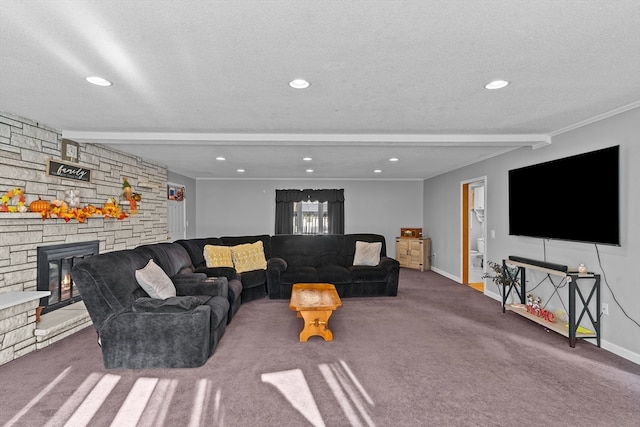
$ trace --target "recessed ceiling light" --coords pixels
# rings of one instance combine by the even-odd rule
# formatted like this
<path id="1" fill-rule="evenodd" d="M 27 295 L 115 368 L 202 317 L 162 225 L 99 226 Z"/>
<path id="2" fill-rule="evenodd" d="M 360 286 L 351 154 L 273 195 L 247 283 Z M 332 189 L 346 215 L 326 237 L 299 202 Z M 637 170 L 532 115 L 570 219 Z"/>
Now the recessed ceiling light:
<path id="1" fill-rule="evenodd" d="M 245 171 L 245 169 L 237 169 L 237 172 L 240 173 L 244 173 Z"/>
<path id="2" fill-rule="evenodd" d="M 388 160 L 391 162 L 395 162 L 399 161 L 399 159 L 395 157 L 393 157 Z"/>
<path id="3" fill-rule="evenodd" d="M 508 81 L 502 80 L 495 80 L 485 85 L 485 88 L 491 90 L 500 89 L 506 87 L 509 83 Z"/>
<path id="4" fill-rule="evenodd" d="M 101 77 L 97 76 L 92 76 L 85 78 L 88 82 L 98 86 L 107 87 L 112 86 L 112 82 Z"/>
<path id="5" fill-rule="evenodd" d="M 219 156 L 215 158 L 217 159 L 215 160 L 222 161 L 226 160 L 225 157 Z"/>
<path id="6" fill-rule="evenodd" d="M 377 169 L 372 172 L 376 173 L 380 173 L 383 171 L 379 169 Z"/>
<path id="7" fill-rule="evenodd" d="M 309 87 L 310 83 L 307 81 L 303 79 L 295 79 L 290 82 L 289 81 L 289 86 L 295 89 L 305 89 Z"/>
<path id="8" fill-rule="evenodd" d="M 312 173 L 315 171 L 312 169 L 307 169 L 306 172 L 308 173 Z"/>
<path id="9" fill-rule="evenodd" d="M 305 157 L 304 156 L 303 161 L 310 161 L 313 159 L 310 157 Z"/>

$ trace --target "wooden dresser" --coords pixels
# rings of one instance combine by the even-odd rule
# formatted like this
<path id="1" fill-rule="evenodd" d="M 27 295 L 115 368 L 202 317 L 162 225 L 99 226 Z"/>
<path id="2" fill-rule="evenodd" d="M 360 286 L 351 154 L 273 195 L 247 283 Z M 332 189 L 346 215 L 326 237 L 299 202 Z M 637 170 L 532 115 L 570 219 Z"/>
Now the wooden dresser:
<path id="1" fill-rule="evenodd" d="M 396 258 L 399 262 L 401 267 L 417 269 L 422 271 L 430 269 L 431 239 L 426 237 L 415 238 L 409 237 L 396 237 Z"/>

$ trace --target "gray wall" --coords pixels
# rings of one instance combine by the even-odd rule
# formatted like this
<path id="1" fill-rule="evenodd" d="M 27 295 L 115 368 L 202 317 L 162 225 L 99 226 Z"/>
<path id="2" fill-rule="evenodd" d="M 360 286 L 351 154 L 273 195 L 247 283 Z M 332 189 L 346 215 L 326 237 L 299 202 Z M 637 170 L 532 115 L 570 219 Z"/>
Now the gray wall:
<path id="1" fill-rule="evenodd" d="M 345 190 L 345 233 L 355 233 L 364 232 L 381 234 L 385 236 L 387 243 L 387 253 L 391 256 L 395 256 L 395 237 L 399 235 L 400 227 L 422 227 L 422 181 L 388 181 L 376 180 L 364 181 L 312 180 L 308 181 L 286 180 L 212 180 L 198 179 L 196 194 L 197 202 L 197 237 L 233 235 L 273 234 L 275 221 L 275 189 L 323 189 L 341 188 Z"/>
<path id="2" fill-rule="evenodd" d="M 575 267 L 584 262 L 590 270 L 602 274 L 602 302 L 608 304 L 610 315 L 602 318 L 603 347 L 640 364 L 640 327 L 624 315 L 623 308 L 636 322 L 640 321 L 640 288 L 638 264 L 640 257 L 640 149 L 640 109 L 637 108 L 552 137 L 552 145 L 535 150 L 523 148 L 486 161 L 427 180 L 424 184 L 424 226 L 426 234 L 432 238 L 432 249 L 437 255 L 432 264 L 434 270 L 459 281 L 461 273 L 461 181 L 487 175 L 487 239 L 486 246 L 487 260 L 499 262 L 510 255 L 518 255 L 536 259 L 544 259 L 545 253 L 548 261 Z M 508 236 L 508 193 L 507 170 L 606 147 L 621 145 L 620 165 L 621 201 L 621 247 L 590 244 Z M 598 203 L 598 188 L 576 189 L 576 195 L 565 198 L 551 197 L 547 200 L 532 200 L 530 209 L 576 209 L 576 215 L 590 215 L 589 204 Z M 535 291 L 544 299 L 550 299 L 552 286 L 546 282 Z M 485 293 L 499 299 L 496 285 L 488 281 Z M 535 284 L 545 277 L 528 272 L 528 281 Z M 560 303 L 552 299 L 548 302 L 551 308 L 563 309 Z M 566 298 L 566 287 L 559 291 Z M 597 218 L 593 218 L 593 226 L 598 227 Z M 495 238 L 491 238 L 491 230 L 495 230 Z M 618 306 L 613 294 L 622 307 Z"/>
<path id="3" fill-rule="evenodd" d="M 167 178 L 167 183 L 172 183 L 179 184 L 185 187 L 185 196 L 184 201 L 186 204 L 186 219 L 187 223 L 186 232 L 186 238 L 188 239 L 196 237 L 196 229 L 197 225 L 196 218 L 196 180 L 170 171 L 169 170 Z"/>

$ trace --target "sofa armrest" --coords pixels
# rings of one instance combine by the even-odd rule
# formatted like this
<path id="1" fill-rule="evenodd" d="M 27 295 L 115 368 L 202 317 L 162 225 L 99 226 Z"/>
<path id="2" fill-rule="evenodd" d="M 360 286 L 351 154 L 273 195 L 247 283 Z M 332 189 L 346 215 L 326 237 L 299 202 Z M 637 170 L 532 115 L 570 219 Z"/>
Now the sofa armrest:
<path id="1" fill-rule="evenodd" d="M 267 262 L 267 270 L 275 270 L 282 271 L 286 270 L 288 266 L 286 261 L 284 259 L 277 257 L 272 257 L 274 258 L 270 258 Z"/>
<path id="2" fill-rule="evenodd" d="M 177 294 L 182 296 L 199 295 L 219 296 L 228 297 L 228 281 L 226 277 L 208 277 L 201 281 L 195 282 L 174 283 Z"/>
<path id="3" fill-rule="evenodd" d="M 272 257 L 267 262 L 266 277 L 267 275 L 267 292 L 270 299 L 281 299 L 281 272 L 286 270 L 288 266 L 286 261 L 284 259 L 277 257 Z"/>
<path id="4" fill-rule="evenodd" d="M 388 296 L 396 296 L 398 292 L 399 278 L 400 266 L 399 262 L 395 259 L 388 257 L 382 257 L 380 261 L 380 266 L 384 268 L 388 271 L 388 276 L 386 294 Z"/>
<path id="5" fill-rule="evenodd" d="M 139 298 L 134 301 L 132 307 L 132 312 L 137 313 L 180 313 L 190 311 L 203 304 L 202 301 L 196 297 L 190 296 L 181 296 L 179 297 L 171 297 L 164 300 L 155 298 L 145 297 Z"/>
<path id="6" fill-rule="evenodd" d="M 205 280 L 207 277 L 207 275 L 203 273 L 185 273 L 183 274 L 178 274 L 171 277 L 172 282 L 176 285 L 180 283 L 199 282 Z"/>
<path id="7" fill-rule="evenodd" d="M 236 270 L 232 267 L 208 267 L 204 266 L 202 267 L 196 268 L 195 273 L 204 273 L 208 277 L 225 277 L 229 280 L 238 279 Z"/>
<path id="8" fill-rule="evenodd" d="M 399 261 L 393 258 L 389 257 L 381 257 L 380 260 L 379 264 L 380 266 L 388 269 L 393 268 L 398 268 L 399 270 Z"/>

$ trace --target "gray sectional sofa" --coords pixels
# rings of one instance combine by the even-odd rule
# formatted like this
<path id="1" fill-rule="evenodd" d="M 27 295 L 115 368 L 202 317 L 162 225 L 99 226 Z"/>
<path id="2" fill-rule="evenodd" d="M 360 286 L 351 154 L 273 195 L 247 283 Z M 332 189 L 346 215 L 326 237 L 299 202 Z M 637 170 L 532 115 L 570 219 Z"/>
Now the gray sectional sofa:
<path id="1" fill-rule="evenodd" d="M 377 233 L 321 236 L 266 235 L 189 239 L 174 242 L 143 245 L 136 248 L 105 253 L 86 258 L 73 266 L 72 277 L 85 303 L 102 347 L 103 360 L 105 368 L 152 368 L 201 366 L 215 350 L 228 325 L 242 304 L 266 296 L 273 299 L 290 297 L 293 283 L 333 283 L 341 297 L 396 296 L 398 290 L 399 262 L 386 256 L 385 238 Z M 203 253 L 206 245 L 234 247 L 258 242 L 262 243 L 266 268 L 239 273 L 232 267 L 208 267 Z M 147 283 L 139 283 L 139 273 L 152 265 L 175 289 L 175 296 L 153 298 Z M 377 257 L 371 265 L 353 265 L 356 257 L 356 245 L 376 244 Z"/>

